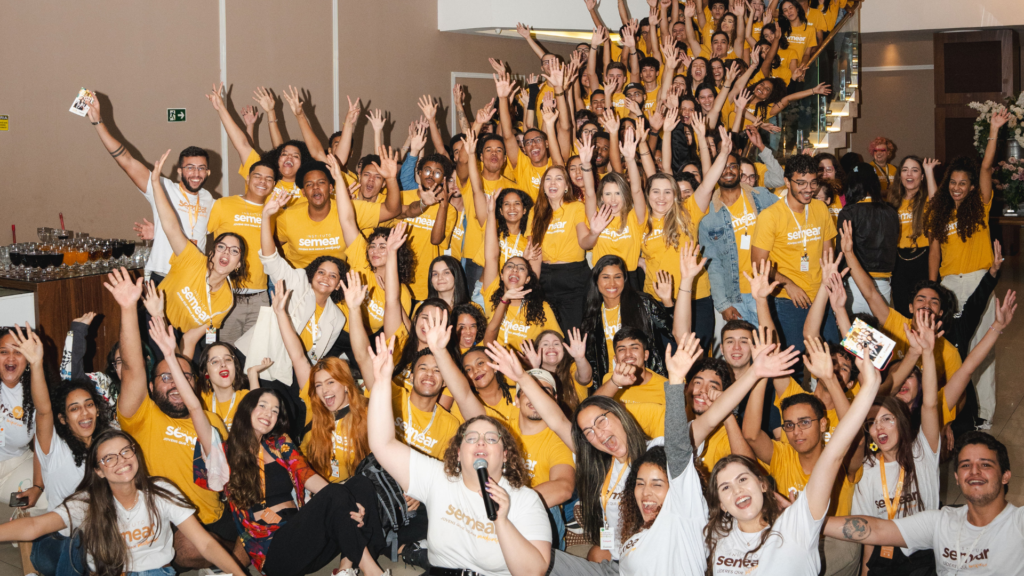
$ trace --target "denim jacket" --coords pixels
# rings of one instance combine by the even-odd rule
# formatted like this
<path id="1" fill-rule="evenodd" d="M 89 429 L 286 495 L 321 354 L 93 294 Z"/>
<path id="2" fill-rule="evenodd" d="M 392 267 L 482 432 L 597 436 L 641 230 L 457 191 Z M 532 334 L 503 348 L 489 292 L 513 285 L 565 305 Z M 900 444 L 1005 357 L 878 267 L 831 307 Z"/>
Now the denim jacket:
<path id="1" fill-rule="evenodd" d="M 699 223 L 699 243 L 708 259 L 708 273 L 715 307 L 719 312 L 742 303 L 739 283 L 738 250 L 730 210 L 722 203 L 720 190 L 716 189 L 712 196 L 708 214 Z M 741 184 L 743 194 L 754 207 L 757 214 L 778 201 L 778 197 L 763 187 L 752 188 Z"/>

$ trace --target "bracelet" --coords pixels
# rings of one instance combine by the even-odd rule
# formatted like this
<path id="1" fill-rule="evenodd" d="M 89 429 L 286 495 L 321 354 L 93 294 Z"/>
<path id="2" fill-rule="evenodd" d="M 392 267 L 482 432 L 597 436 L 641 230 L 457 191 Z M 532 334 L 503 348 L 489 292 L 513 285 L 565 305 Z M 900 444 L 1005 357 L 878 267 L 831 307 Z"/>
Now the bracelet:
<path id="1" fill-rule="evenodd" d="M 650 152 L 644 153 L 642 152 L 638 155 L 643 156 L 649 156 L 651 155 Z"/>
<path id="2" fill-rule="evenodd" d="M 278 123 L 278 120 L 274 119 L 268 121 L 271 123 Z"/>
<path id="3" fill-rule="evenodd" d="M 988 140 L 997 140 L 997 137 L 989 137 Z"/>
<path id="4" fill-rule="evenodd" d="M 95 126 L 103 123 L 102 119 L 96 122 L 91 122 L 92 125 Z"/>
<path id="5" fill-rule="evenodd" d="M 508 305 L 510 304 L 510 300 L 501 299 L 500 302 L 503 304 Z"/>
<path id="6" fill-rule="evenodd" d="M 582 171 L 587 172 L 592 172 L 592 169 L 586 168 L 581 168 Z"/>
<path id="7" fill-rule="evenodd" d="M 990 326 L 989 329 L 990 330 L 994 330 L 995 328 L 994 326 Z M 1003 334 L 1003 331 L 999 329 L 998 334 Z"/>
<path id="8" fill-rule="evenodd" d="M 43 492 L 45 491 L 43 487 L 38 485 L 33 484 L 29 489 L 33 488 L 37 488 L 41 491 L 39 492 Z"/>
<path id="9" fill-rule="evenodd" d="M 425 211 L 426 210 L 426 206 L 422 199 L 419 200 L 419 201 L 421 212 L 421 213 Z"/>
<path id="10" fill-rule="evenodd" d="M 691 290 L 687 289 L 683 289 L 681 288 L 680 287 L 679 292 L 691 293 Z"/>

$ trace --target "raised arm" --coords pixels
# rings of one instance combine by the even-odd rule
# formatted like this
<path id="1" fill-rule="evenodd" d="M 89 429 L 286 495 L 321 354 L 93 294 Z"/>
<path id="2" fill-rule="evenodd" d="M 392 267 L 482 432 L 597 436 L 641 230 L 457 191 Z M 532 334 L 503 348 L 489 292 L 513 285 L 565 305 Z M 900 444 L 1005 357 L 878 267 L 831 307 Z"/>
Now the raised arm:
<path id="1" fill-rule="evenodd" d="M 695 279 L 704 268 L 708 258 L 702 258 L 699 245 L 694 242 L 688 240 L 680 248 L 680 267 L 681 277 L 673 314 L 673 335 L 677 342 L 683 342 L 692 332 L 691 316 L 692 312 L 692 291 Z"/>
<path id="2" fill-rule="evenodd" d="M 591 92 L 595 90 L 601 85 L 597 71 L 597 63 L 598 51 L 608 38 L 608 33 L 607 29 L 601 25 L 596 25 L 593 32 L 591 43 L 591 48 L 588 52 L 587 68 L 585 72 L 590 79 Z M 604 69 L 602 66 L 602 74 Z"/>
<path id="3" fill-rule="evenodd" d="M 479 198 L 485 201 L 484 205 L 487 212 L 485 223 L 485 236 L 484 240 L 485 258 L 481 282 L 484 287 L 489 286 L 500 275 L 500 246 L 497 229 L 496 220 L 495 205 L 497 194 L 494 194 L 491 198 L 487 198 L 481 193 Z"/>
<path id="4" fill-rule="evenodd" d="M 278 322 L 281 338 L 292 365 L 301 392 L 309 385 L 311 366 L 302 342 L 293 325 L 288 310 L 288 302 L 292 291 L 285 288 L 284 280 L 280 280 L 276 283 L 272 301 L 272 307 Z"/>
<path id="5" fill-rule="evenodd" d="M 940 445 L 940 438 L 943 422 L 939 413 L 938 400 L 938 379 L 934 352 L 937 338 L 941 337 L 942 333 L 936 333 L 937 325 L 934 317 L 927 309 L 919 309 L 915 315 L 914 328 L 905 327 L 906 336 L 912 347 L 921 349 L 922 374 L 921 381 L 922 396 L 921 419 L 921 430 L 925 435 L 933 453 L 938 452 Z"/>
<path id="6" fill-rule="evenodd" d="M 633 209 L 638 222 L 644 222 L 646 215 L 646 200 L 642 186 L 642 178 L 636 162 L 637 140 L 637 133 L 633 130 L 627 130 L 625 134 L 622 149 L 623 156 L 626 162 L 630 186 L 630 193 L 633 199 Z M 620 191 L 624 194 L 626 191 Z"/>
<path id="7" fill-rule="evenodd" d="M 713 164 L 705 171 L 700 185 L 694 193 L 694 200 L 702 210 L 707 210 L 715 187 L 728 162 L 733 149 L 731 136 L 726 128 L 720 125 L 718 129 L 721 137 L 718 154 Z M 739 166 L 737 165 L 735 170 L 739 171 Z M 702 152 L 706 150 L 706 148 L 702 148 Z"/>
<path id="8" fill-rule="evenodd" d="M 826 512 L 837 473 L 850 446 L 862 431 L 862 427 L 877 393 L 881 378 L 876 368 L 869 362 L 857 357 L 856 363 L 860 371 L 861 388 L 845 418 L 841 419 L 815 465 L 804 491 L 808 501 L 812 518 L 822 518 Z"/>
<path id="9" fill-rule="evenodd" d="M 214 83 L 211 93 L 205 95 L 215 109 L 232 145 L 240 157 L 240 161 L 244 163 L 249 156 L 253 149 L 243 129 L 232 118 L 223 98 L 224 88 L 224 84 L 222 81 L 219 85 Z M 154 168 L 154 173 L 159 171 Z"/>
<path id="10" fill-rule="evenodd" d="M 176 342 L 174 328 L 166 324 L 163 318 L 151 318 L 149 325 L 149 332 L 151 340 L 157 344 L 164 356 L 170 375 L 173 379 L 175 388 L 188 412 L 197 434 L 197 439 L 206 454 L 211 454 L 213 428 L 204 410 L 202 401 L 197 397 L 192 385 L 186 378 L 176 356 Z M 154 377 L 161 378 L 161 374 Z"/>
<path id="11" fill-rule="evenodd" d="M 300 129 L 303 139 L 312 157 L 317 160 L 325 163 L 330 155 L 325 150 L 304 112 L 300 91 L 295 87 L 289 85 L 287 89 L 282 92 L 282 97 L 286 102 L 295 117 Z M 346 116 L 346 124 L 345 128 L 349 129 L 348 119 Z M 348 140 L 351 141 L 351 134 Z M 349 102 L 351 110 L 351 100 Z M 344 143 L 344 133 L 342 137 Z M 276 123 L 271 126 L 277 126 Z"/>
<path id="12" fill-rule="evenodd" d="M 756 303 L 759 328 L 767 331 L 762 339 L 766 342 L 770 341 L 777 332 L 767 299 L 779 285 L 779 280 L 771 281 L 770 274 L 772 269 L 770 260 L 766 259 L 752 262 L 753 277 L 744 273 L 751 287 L 751 294 Z M 789 384 L 790 377 L 772 379 L 776 397 L 781 398 Z"/>
<path id="13" fill-rule="evenodd" d="M 927 186 L 928 199 L 931 200 L 938 190 L 938 186 L 934 172 L 935 168 L 939 165 L 939 160 L 932 158 L 925 158 L 923 161 L 923 165 L 924 173 L 926 178 Z"/>
<path id="14" fill-rule="evenodd" d="M 102 118 L 101 107 L 98 96 L 94 94 L 92 102 L 88 104 L 87 117 L 95 128 L 100 139 L 105 149 L 128 176 L 139 190 L 145 191 L 148 187 L 150 170 L 138 160 L 134 158 L 124 145 L 111 134 Z"/>
<path id="15" fill-rule="evenodd" d="M 526 25 L 522 23 L 517 23 L 517 33 L 526 40 L 532 51 L 536 54 L 539 59 L 542 59 L 548 52 L 542 47 L 537 42 L 532 36 L 532 27 Z"/>
<path id="16" fill-rule="evenodd" d="M 343 239 L 346 245 L 351 245 L 361 233 L 356 218 L 354 205 L 344 181 L 340 163 L 330 154 L 325 161 L 335 181 L 336 192 L 335 197 L 339 222 L 341 228 Z M 389 193 L 386 198 L 393 200 L 392 196 L 397 197 L 400 203 L 401 193 Z M 383 206 L 380 220 L 383 221 L 384 211 Z"/>
<path id="17" fill-rule="evenodd" d="M 750 447 L 758 460 L 770 465 L 774 450 L 774 445 L 771 438 L 762 429 L 764 398 L 768 380 L 760 380 L 749 396 L 745 410 L 742 426 L 744 440 Z"/>
<path id="18" fill-rule="evenodd" d="M 143 278 L 139 278 L 133 282 L 125 267 L 110 272 L 104 286 L 113 296 L 121 310 L 119 346 L 122 362 L 121 385 L 117 411 L 120 416 L 131 418 L 148 395 L 146 369 L 143 357 L 141 336 L 139 330 L 136 305 L 142 293 Z"/>
<path id="19" fill-rule="evenodd" d="M 559 166 L 563 166 L 565 162 L 559 146 L 557 123 L 560 114 L 550 93 L 546 93 L 542 108 L 542 113 L 543 129 L 548 141 L 549 149 L 549 155 L 553 165 Z"/>
<path id="20" fill-rule="evenodd" d="M 704 23 L 704 17 L 703 10 L 696 6 L 692 3 L 688 2 L 684 9 L 684 16 L 683 20 L 685 28 L 685 39 L 686 43 L 694 57 L 700 56 L 701 50 L 701 45 L 694 30 L 693 21 L 694 15 L 697 14 L 698 21 L 698 25 L 703 27 Z"/>
<path id="21" fill-rule="evenodd" d="M 151 176 L 151 183 L 153 191 L 153 199 L 160 218 L 160 223 L 165 234 L 175 255 L 179 255 L 189 245 L 190 241 L 182 229 L 176 212 L 169 199 L 161 181 L 161 169 L 170 152 L 169 148 L 155 164 Z"/>
<path id="22" fill-rule="evenodd" d="M 16 325 L 14 329 L 8 332 L 14 339 L 16 349 L 23 355 L 27 362 L 31 372 L 30 385 L 31 396 L 35 409 L 35 436 L 40 448 L 45 454 L 49 454 L 54 430 L 54 417 L 43 365 L 44 351 L 42 341 L 26 322 L 24 329 Z"/>
<path id="23" fill-rule="evenodd" d="M 394 339 L 386 339 L 384 334 L 378 334 L 376 341 L 376 350 L 371 349 L 367 350 L 372 363 L 372 372 L 375 379 L 382 384 L 375 387 L 371 393 L 367 411 L 367 428 L 369 447 L 381 465 L 399 484 L 403 490 L 408 490 L 410 482 L 410 464 L 411 450 L 409 446 L 395 438 L 394 415 L 392 405 L 392 387 L 389 381 L 394 370 L 393 355 Z"/>
<path id="24" fill-rule="evenodd" d="M 571 423 L 556 401 L 537 383 L 535 379 L 524 371 L 519 359 L 511 351 L 496 343 L 492 342 L 487 344 L 486 354 L 490 359 L 489 366 L 515 382 L 531 402 L 541 417 L 551 430 L 575 453 L 575 449 L 571 433 Z"/>
<path id="25" fill-rule="evenodd" d="M 708 128 L 707 117 L 702 114 L 698 109 L 690 113 L 690 125 L 694 133 L 694 143 L 698 149 L 701 166 L 701 172 L 706 175 L 710 171 L 712 163 L 711 155 L 706 138 L 706 132 Z M 705 179 L 706 178 L 702 178 L 702 183 Z"/>
<path id="26" fill-rule="evenodd" d="M 819 287 L 805 320 L 803 331 L 804 339 L 815 338 L 821 334 L 821 326 L 826 315 L 829 304 L 828 282 L 834 273 L 838 274 L 839 266 L 843 257 L 842 250 L 834 256 L 834 249 L 826 244 L 823 249 L 820 262 L 822 282 Z"/>
<path id="27" fill-rule="evenodd" d="M 868 303 L 872 313 L 883 325 L 886 321 L 890 312 L 890 307 L 878 290 L 874 282 L 867 271 L 861 265 L 854 252 L 854 238 L 851 220 L 841 221 L 841 248 L 844 255 L 852 277 L 864 298 Z"/>
<path id="28" fill-rule="evenodd" d="M 276 99 L 270 91 L 261 86 L 257 88 L 254 92 L 253 98 L 267 114 L 272 146 L 276 148 L 285 142 L 281 131 L 276 112 Z"/>
<path id="29" fill-rule="evenodd" d="M 428 326 L 425 336 L 425 341 L 436 361 L 444 383 L 451 393 L 463 416 L 467 420 L 486 414 L 484 405 L 473 392 L 463 372 L 456 364 L 447 349 L 453 328 L 448 322 L 448 312 L 434 308 L 429 308 L 426 313 Z"/>
<path id="30" fill-rule="evenodd" d="M 412 327 L 407 315 L 401 303 L 401 294 L 402 286 L 400 282 L 398 270 L 398 253 L 408 236 L 406 231 L 408 226 L 406 222 L 399 222 L 390 232 L 386 244 L 388 254 L 385 269 L 385 305 L 383 330 L 386 335 L 394 335 L 403 322 L 408 329 Z"/>
<path id="31" fill-rule="evenodd" d="M 817 379 L 818 383 L 825 386 L 834 404 L 838 419 L 843 419 L 850 408 L 850 402 L 835 375 L 829 344 L 816 337 L 804 339 L 806 352 L 804 356 L 804 364 L 812 375 Z"/>
<path id="32" fill-rule="evenodd" d="M 979 177 L 979 190 L 983 203 L 987 203 L 991 202 L 993 193 L 992 174 L 1000 128 L 1008 122 L 1010 115 L 1008 108 L 1002 107 L 1000 111 L 993 113 L 990 118 L 990 129 L 984 156 L 982 162 Z"/>
<path id="33" fill-rule="evenodd" d="M 369 351 L 370 339 L 363 319 L 362 306 L 368 291 L 367 285 L 362 284 L 360 273 L 354 270 L 350 270 L 341 286 L 350 314 L 347 327 L 350 337 L 350 343 L 355 362 L 364 378 L 363 383 L 367 390 L 371 390 L 375 384 L 375 380 L 372 361 Z"/>
<path id="34" fill-rule="evenodd" d="M 438 103 L 434 101 L 433 97 L 429 95 L 423 95 L 417 103 L 428 123 L 431 140 L 437 153 L 450 158 L 449 154 L 445 146 L 445 143 L 436 120 L 436 115 L 438 107 Z"/>
<path id="35" fill-rule="evenodd" d="M 262 212 L 260 239 L 260 252 L 262 256 L 267 257 L 271 256 L 276 253 L 277 247 L 274 238 L 274 223 L 276 219 L 276 215 L 290 200 L 290 195 L 286 193 L 272 192 L 270 196 L 264 204 Z"/>
<path id="36" fill-rule="evenodd" d="M 663 385 L 666 402 L 665 425 L 665 448 L 668 470 L 671 478 L 677 478 L 691 465 L 694 445 L 691 441 L 689 420 L 687 415 L 685 389 L 686 385 L 686 375 L 692 366 L 703 354 L 698 338 L 691 334 L 690 338 L 677 346 L 674 355 L 670 345 L 666 347 L 665 360 L 669 380 Z"/>
<path id="37" fill-rule="evenodd" d="M 514 127 L 510 111 L 509 100 L 513 87 L 513 82 L 510 75 L 506 73 L 501 75 L 495 74 L 494 78 L 496 85 L 500 124 L 502 135 L 505 141 L 505 147 L 507 152 L 507 158 L 512 168 L 516 168 L 518 160 L 518 153 L 519 149 L 518 142 L 515 136 Z"/>
<path id="38" fill-rule="evenodd" d="M 813 95 L 827 95 L 831 93 L 832 89 L 828 84 L 823 82 L 810 89 L 787 95 L 779 102 L 774 105 L 771 110 L 770 117 L 779 113 L 793 102 Z M 810 54 L 810 50 L 806 53 Z"/>

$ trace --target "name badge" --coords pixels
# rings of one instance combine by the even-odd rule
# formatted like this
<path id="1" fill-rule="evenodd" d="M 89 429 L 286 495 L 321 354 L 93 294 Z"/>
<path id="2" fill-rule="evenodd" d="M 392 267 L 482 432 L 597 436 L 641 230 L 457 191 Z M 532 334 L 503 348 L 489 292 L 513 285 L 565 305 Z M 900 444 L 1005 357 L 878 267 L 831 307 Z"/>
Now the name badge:
<path id="1" fill-rule="evenodd" d="M 885 546 L 880 548 L 880 557 L 888 559 L 892 559 L 894 554 L 894 547 L 890 546 Z"/>
<path id="2" fill-rule="evenodd" d="M 809 272 L 809 260 L 806 254 L 801 258 L 800 269 L 801 272 Z"/>
<path id="3" fill-rule="evenodd" d="M 214 344 L 217 340 L 217 329 L 211 327 L 206 331 L 205 340 L 206 344 L 209 345 Z"/>
<path id="4" fill-rule="evenodd" d="M 751 242 L 749 235 L 745 233 L 741 236 L 740 243 L 740 250 L 749 250 Z"/>
<path id="5" fill-rule="evenodd" d="M 6 443 L 6 435 L 5 428 L 6 430 L 6 425 L 2 419 L 0 419 L 0 447 L 5 447 Z"/>
<path id="6" fill-rule="evenodd" d="M 602 550 L 612 550 L 613 545 L 614 541 L 614 536 L 613 531 L 609 528 L 603 528 L 603 526 L 600 530 L 600 546 Z"/>

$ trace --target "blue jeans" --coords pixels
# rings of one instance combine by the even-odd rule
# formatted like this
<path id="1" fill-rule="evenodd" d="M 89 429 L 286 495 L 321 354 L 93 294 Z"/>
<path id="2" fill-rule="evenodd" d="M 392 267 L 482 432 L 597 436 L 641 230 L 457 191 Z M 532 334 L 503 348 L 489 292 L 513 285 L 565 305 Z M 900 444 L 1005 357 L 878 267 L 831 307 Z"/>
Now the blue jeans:
<path id="1" fill-rule="evenodd" d="M 87 573 L 80 535 L 76 533 L 73 537 L 69 538 L 55 532 L 41 537 L 34 541 L 30 557 L 31 562 L 41 576 L 82 576 Z"/>
<path id="2" fill-rule="evenodd" d="M 566 525 L 561 505 L 557 505 L 549 508 L 549 515 L 553 520 L 556 531 L 557 541 L 553 545 L 553 547 L 561 550 L 565 550 L 565 541 Z"/>
<path id="3" fill-rule="evenodd" d="M 482 294 L 483 287 L 480 281 L 484 269 L 469 259 L 463 259 L 463 264 L 466 276 L 467 283 L 467 287 L 470 293 L 470 299 L 479 305 L 482 309 L 486 310 Z"/>
<path id="4" fill-rule="evenodd" d="M 176 576 L 175 570 L 169 566 L 165 567 L 137 572 L 127 572 L 124 576 Z"/>
<path id="5" fill-rule="evenodd" d="M 777 322 L 777 327 L 781 333 L 783 346 L 788 347 L 792 345 L 803 355 L 805 349 L 803 338 L 804 326 L 809 309 L 803 309 L 796 306 L 791 299 L 784 298 L 775 298 L 775 311 Z M 828 308 L 821 332 L 823 339 L 834 344 L 838 344 L 840 340 L 837 324 L 832 309 Z M 794 372 L 791 377 L 798 382 L 802 381 L 803 371 L 802 358 L 793 367 Z"/>
<path id="6" fill-rule="evenodd" d="M 755 326 L 758 326 L 757 304 L 751 294 L 741 293 L 741 304 L 735 306 L 735 307 L 743 319 Z"/>

